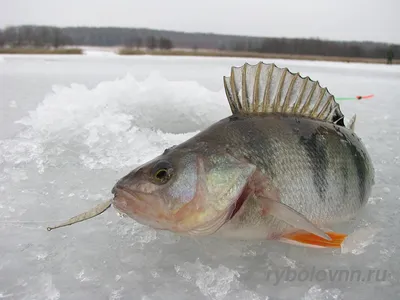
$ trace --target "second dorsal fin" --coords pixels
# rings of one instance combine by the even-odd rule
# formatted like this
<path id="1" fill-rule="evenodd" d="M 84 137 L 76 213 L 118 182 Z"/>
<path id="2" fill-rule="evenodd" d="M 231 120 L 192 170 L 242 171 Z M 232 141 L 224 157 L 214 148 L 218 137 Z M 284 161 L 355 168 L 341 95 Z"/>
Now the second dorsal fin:
<path id="1" fill-rule="evenodd" d="M 343 120 L 344 116 L 341 111 L 339 105 L 327 88 L 322 88 L 318 81 L 314 81 L 307 77 L 300 76 L 299 73 L 292 73 L 286 68 L 282 68 L 278 67 L 274 64 L 267 64 L 260 62 L 256 65 L 251 65 L 246 63 L 240 67 L 232 67 L 230 77 L 224 77 L 224 82 L 225 92 L 227 97 L 233 114 L 282 113 L 301 116 L 308 117 L 338 124 L 344 126 Z"/>

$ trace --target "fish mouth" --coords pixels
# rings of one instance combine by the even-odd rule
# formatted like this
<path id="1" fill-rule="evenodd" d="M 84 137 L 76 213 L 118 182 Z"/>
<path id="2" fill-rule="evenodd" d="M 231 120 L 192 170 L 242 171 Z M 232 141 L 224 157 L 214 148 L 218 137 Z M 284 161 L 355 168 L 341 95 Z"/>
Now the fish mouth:
<path id="1" fill-rule="evenodd" d="M 144 209 L 149 207 L 139 194 L 128 188 L 121 186 L 118 187 L 114 187 L 113 190 L 114 195 L 113 202 L 113 206 L 118 210 L 121 212 L 129 215 L 129 208 L 134 208 L 134 211 L 140 212 Z"/>
<path id="2" fill-rule="evenodd" d="M 140 192 L 136 192 L 131 189 L 124 186 L 117 186 L 113 188 L 114 197 L 112 203 L 116 210 L 141 224 L 157 229 L 164 230 L 170 230 L 171 226 L 170 222 L 163 212 L 162 207 L 156 204 L 160 202 L 153 195 Z M 152 205 L 148 204 L 152 202 Z M 149 199 L 149 197 L 154 199 Z"/>

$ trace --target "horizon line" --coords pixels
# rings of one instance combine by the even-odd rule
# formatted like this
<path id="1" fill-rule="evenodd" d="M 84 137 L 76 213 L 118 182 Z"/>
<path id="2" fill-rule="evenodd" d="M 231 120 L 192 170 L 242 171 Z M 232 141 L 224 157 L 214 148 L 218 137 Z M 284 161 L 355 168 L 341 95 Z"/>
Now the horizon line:
<path id="1" fill-rule="evenodd" d="M 305 37 L 271 36 L 267 36 L 239 35 L 223 33 L 194 31 L 173 30 L 167 29 L 162 29 L 146 27 L 137 27 L 115 26 L 109 26 L 101 25 L 103 26 L 77 25 L 70 25 L 66 26 L 52 25 L 28 24 L 21 24 L 17 25 L 6 25 L 0 26 L 0 30 L 4 30 L 8 27 L 37 26 L 38 27 L 54 27 L 62 29 L 69 28 L 77 28 L 81 27 L 86 28 L 104 28 L 125 29 L 144 30 L 159 31 L 163 31 L 173 33 L 201 35 L 209 35 L 242 38 L 267 39 L 286 39 L 293 40 L 297 39 L 310 40 L 316 40 L 332 42 L 362 43 L 366 43 L 383 44 L 395 46 L 400 46 L 400 43 L 392 42 L 387 42 L 368 40 L 351 40 L 345 39 L 343 40 L 326 38 L 316 37 Z"/>

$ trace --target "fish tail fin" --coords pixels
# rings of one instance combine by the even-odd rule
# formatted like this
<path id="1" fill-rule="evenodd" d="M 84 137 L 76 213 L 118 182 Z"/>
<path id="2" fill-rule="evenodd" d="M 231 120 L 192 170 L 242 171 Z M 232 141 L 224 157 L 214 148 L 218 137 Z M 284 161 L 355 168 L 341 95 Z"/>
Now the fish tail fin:
<path id="1" fill-rule="evenodd" d="M 343 243 L 347 236 L 348 235 L 340 233 L 332 232 L 325 232 L 332 240 L 327 240 L 311 233 L 301 231 L 284 235 L 281 237 L 289 242 L 293 242 L 298 243 L 302 245 L 311 247 L 334 248 L 341 248 L 342 243 Z"/>
<path id="2" fill-rule="evenodd" d="M 339 105 L 327 88 L 322 88 L 318 81 L 314 81 L 309 78 L 300 76 L 299 73 L 292 73 L 286 68 L 282 68 L 278 67 L 274 64 L 267 64 L 260 62 L 256 65 L 251 65 L 247 63 L 239 67 L 232 67 L 230 77 L 223 76 L 225 92 L 233 114 L 281 113 L 312 118 L 337 124 L 343 126 L 344 115 L 342 113 Z"/>

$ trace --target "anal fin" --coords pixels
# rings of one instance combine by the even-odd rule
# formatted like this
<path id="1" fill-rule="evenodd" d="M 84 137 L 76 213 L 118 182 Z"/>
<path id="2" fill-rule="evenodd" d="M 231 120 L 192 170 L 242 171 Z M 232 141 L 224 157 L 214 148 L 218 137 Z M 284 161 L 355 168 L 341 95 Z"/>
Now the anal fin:
<path id="1" fill-rule="evenodd" d="M 313 247 L 311 246 L 326 248 L 341 248 L 342 243 L 346 239 L 347 235 L 345 234 L 333 232 L 325 232 L 331 239 L 330 241 L 310 233 L 304 231 L 294 232 L 296 233 L 284 234 L 280 239 L 285 239 L 291 242 L 296 242 L 301 245 Z"/>

